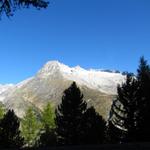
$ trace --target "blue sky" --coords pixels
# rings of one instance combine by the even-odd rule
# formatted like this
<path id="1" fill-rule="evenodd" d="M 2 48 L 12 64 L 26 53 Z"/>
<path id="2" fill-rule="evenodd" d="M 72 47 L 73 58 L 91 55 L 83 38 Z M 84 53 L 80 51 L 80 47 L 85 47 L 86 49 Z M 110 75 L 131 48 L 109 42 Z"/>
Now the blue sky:
<path id="1" fill-rule="evenodd" d="M 26 9 L 18 10 L 12 18 L 8 19 L 7 17 L 3 16 L 0 22 L 0 83 L 16 83 L 33 75 L 49 60 L 58 60 L 63 63 L 72 66 L 80 65 L 81 67 L 88 68 L 93 68 L 116 69 L 122 71 L 136 72 L 140 55 L 141 57 L 143 54 L 150 63 L 150 0 L 50 0 L 51 3 L 46 10 Z"/>

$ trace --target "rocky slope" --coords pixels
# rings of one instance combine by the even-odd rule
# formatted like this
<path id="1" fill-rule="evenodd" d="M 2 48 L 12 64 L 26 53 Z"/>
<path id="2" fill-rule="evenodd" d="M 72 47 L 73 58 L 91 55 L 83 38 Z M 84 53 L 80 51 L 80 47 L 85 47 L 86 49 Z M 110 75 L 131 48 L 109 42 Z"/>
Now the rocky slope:
<path id="1" fill-rule="evenodd" d="M 18 116 L 22 117 L 25 111 L 29 106 L 33 107 L 37 109 L 42 109 L 45 104 L 50 100 L 55 106 L 61 102 L 61 98 L 64 90 L 69 87 L 72 82 L 75 81 L 81 89 L 84 95 L 85 100 L 87 101 L 89 105 L 94 105 L 98 112 L 103 115 L 104 118 L 107 118 L 112 100 L 116 94 L 117 84 L 121 84 L 126 77 L 119 73 L 107 72 L 99 70 L 86 70 L 78 66 L 76 67 L 69 67 L 57 61 L 50 61 L 44 65 L 42 69 L 34 76 L 22 82 L 15 85 L 0 85 L 0 101 L 2 101 L 7 108 L 14 109 Z"/>

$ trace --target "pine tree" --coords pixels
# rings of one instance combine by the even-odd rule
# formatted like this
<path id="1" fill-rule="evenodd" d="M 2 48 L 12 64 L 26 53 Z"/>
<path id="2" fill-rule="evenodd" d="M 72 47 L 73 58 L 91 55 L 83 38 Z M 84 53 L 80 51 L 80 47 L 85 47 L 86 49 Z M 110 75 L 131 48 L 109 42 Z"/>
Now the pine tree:
<path id="1" fill-rule="evenodd" d="M 106 123 L 102 117 L 103 116 L 101 116 L 95 111 L 94 107 L 91 107 L 87 109 L 83 116 L 82 123 L 83 121 L 82 127 L 83 137 L 81 139 L 82 143 L 85 144 L 99 144 L 104 143 L 105 137 Z"/>
<path id="2" fill-rule="evenodd" d="M 2 120 L 0 122 L 0 147 L 7 148 L 21 148 L 23 145 L 23 138 L 21 137 L 19 128 L 20 124 L 18 117 L 16 116 L 13 110 L 8 110 L 8 111 L 4 116 Z"/>
<path id="3" fill-rule="evenodd" d="M 127 142 L 131 142 L 136 141 L 136 142 L 140 141 L 141 142 L 150 141 L 150 122 L 148 118 L 150 118 L 150 91 L 149 93 L 150 87 L 150 67 L 147 63 L 147 61 L 143 58 L 145 57 L 141 57 L 139 67 L 137 71 L 138 72 L 137 77 L 136 79 L 132 78 L 131 77 L 127 75 L 127 80 L 125 84 L 118 88 L 118 95 L 117 100 L 115 100 L 112 106 L 110 119 L 111 121 L 111 127 L 113 124 L 116 128 L 118 126 L 126 130 L 126 132 L 123 137 L 123 139 Z M 116 135 L 119 137 L 119 135 L 115 134 Z"/>
<path id="4" fill-rule="evenodd" d="M 48 6 L 48 2 L 47 2 L 44 0 L 0 0 L 0 14 L 1 16 L 3 12 L 4 13 L 9 17 L 13 15 L 13 12 L 17 9 L 21 8 L 21 7 L 25 8 L 23 7 L 29 8 L 27 7 L 32 6 L 38 8 L 46 8 Z"/>
<path id="5" fill-rule="evenodd" d="M 26 113 L 24 117 L 21 122 L 21 131 L 22 135 L 24 138 L 26 145 L 30 147 L 34 146 L 35 143 L 38 138 L 39 132 L 40 132 L 41 124 L 32 108 L 29 108 L 26 112 Z"/>
<path id="6" fill-rule="evenodd" d="M 122 104 L 118 101 L 118 98 L 114 100 L 112 104 L 109 117 L 107 126 L 106 137 L 107 139 L 105 140 L 109 143 L 122 143 L 123 140 L 121 139 L 124 139 L 126 134 L 126 129 L 124 127 L 124 120 L 125 120 L 124 116 L 126 113 L 126 112 L 123 108 Z"/>
<path id="7" fill-rule="evenodd" d="M 80 144 L 80 139 L 82 134 L 81 127 L 82 118 L 84 113 L 85 113 L 87 105 L 85 101 L 83 99 L 83 95 L 80 90 L 77 86 L 75 82 L 73 82 L 71 86 L 67 89 L 64 92 L 64 94 L 62 98 L 62 102 L 58 107 L 56 110 L 56 130 L 58 138 L 58 142 L 61 144 L 72 145 L 76 144 L 74 145 Z"/>
<path id="8" fill-rule="evenodd" d="M 107 128 L 106 133 L 106 143 L 110 143 L 108 144 L 112 143 L 113 144 L 120 143 L 118 144 L 122 143 L 122 139 L 124 139 L 126 134 L 126 130 L 123 130 L 119 128 L 120 126 L 115 125 L 117 124 L 114 125 L 112 121 L 113 120 L 108 120 Z"/>
<path id="9" fill-rule="evenodd" d="M 150 67 L 147 63 L 147 61 L 143 58 L 145 57 L 141 57 L 140 62 L 140 63 L 139 67 L 137 71 L 138 72 L 137 77 L 139 85 L 138 98 L 137 96 L 139 103 L 139 113 L 138 113 L 140 117 L 139 116 L 138 128 L 139 126 L 139 131 L 137 133 L 139 141 L 150 141 L 150 119 L 149 121 L 150 115 Z"/>
<path id="10" fill-rule="evenodd" d="M 40 135 L 39 139 L 36 144 L 37 147 L 45 147 L 56 146 L 57 144 L 57 137 L 55 129 L 52 128 L 52 129 L 45 127 L 43 132 L 40 133 Z"/>
<path id="11" fill-rule="evenodd" d="M 126 82 L 124 83 L 120 86 L 118 86 L 118 95 L 115 101 L 113 102 L 112 107 L 110 113 L 109 123 L 108 128 L 109 133 L 109 138 L 113 140 L 112 142 L 114 142 L 114 139 L 118 140 L 117 143 L 123 142 L 136 141 L 136 133 L 138 129 L 137 123 L 139 118 L 138 113 L 139 105 L 137 97 L 138 89 L 138 83 L 134 76 L 131 74 L 127 74 Z M 112 127 L 113 133 L 111 130 Z M 111 135 L 112 134 L 114 135 Z"/>

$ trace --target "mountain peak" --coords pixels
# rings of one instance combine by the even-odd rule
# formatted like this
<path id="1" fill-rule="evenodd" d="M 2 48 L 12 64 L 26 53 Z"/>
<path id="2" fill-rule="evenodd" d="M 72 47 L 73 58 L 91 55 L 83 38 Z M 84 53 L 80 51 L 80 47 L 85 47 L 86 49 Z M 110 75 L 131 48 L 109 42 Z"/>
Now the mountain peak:
<path id="1" fill-rule="evenodd" d="M 62 72 L 67 72 L 71 69 L 70 68 L 62 63 L 58 62 L 60 61 L 53 60 L 55 61 L 48 61 L 38 73 L 37 75 L 43 78 L 47 77 L 51 75 L 55 77 L 58 76 L 62 74 Z"/>
<path id="2" fill-rule="evenodd" d="M 58 66 L 61 64 L 60 62 L 56 60 L 51 60 L 53 61 L 49 61 L 43 66 L 45 67 Z"/>
<path id="3" fill-rule="evenodd" d="M 62 78 L 66 79 L 64 80 L 74 81 L 81 85 L 85 85 L 88 87 L 95 89 L 97 89 L 102 92 L 112 94 L 116 94 L 116 86 L 124 80 L 124 76 L 123 76 L 119 73 L 110 72 L 97 70 L 87 70 L 78 66 L 74 67 L 70 67 L 61 63 L 58 61 L 48 61 L 44 66 L 38 73 L 37 76 L 40 78 L 44 78 L 48 79 L 49 78 L 54 80 L 59 79 L 63 80 Z"/>
<path id="4" fill-rule="evenodd" d="M 39 76 L 43 78 L 55 73 L 59 71 L 60 69 L 60 64 L 61 66 L 60 62 L 53 60 L 55 61 L 48 61 L 37 74 Z"/>
<path id="5" fill-rule="evenodd" d="M 71 82 L 75 81 L 80 88 L 87 99 L 90 100 L 92 105 L 94 104 L 98 109 L 102 108 L 100 112 L 102 112 L 106 119 L 108 110 L 111 105 L 111 97 L 117 94 L 117 85 L 123 83 L 126 77 L 121 74 L 109 72 L 105 72 L 98 70 L 88 70 L 83 68 L 79 66 L 74 67 L 70 67 L 64 64 L 54 60 L 55 61 L 48 61 L 39 71 L 36 75 L 13 86 L 7 87 L 0 85 L 0 101 L 8 108 L 14 109 L 19 117 L 23 116 L 27 108 L 31 106 L 37 108 L 42 109 L 45 104 L 49 101 L 57 105 L 61 99 L 64 90 L 70 86 Z M 99 108 L 99 104 L 105 106 Z M 106 96 L 108 98 L 103 98 Z"/>

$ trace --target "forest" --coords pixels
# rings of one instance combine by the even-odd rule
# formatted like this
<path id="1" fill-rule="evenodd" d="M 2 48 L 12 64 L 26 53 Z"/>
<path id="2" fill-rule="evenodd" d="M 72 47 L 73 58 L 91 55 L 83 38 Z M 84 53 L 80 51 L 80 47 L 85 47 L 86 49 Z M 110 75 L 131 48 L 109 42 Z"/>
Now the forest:
<path id="1" fill-rule="evenodd" d="M 97 113 L 93 106 L 88 107 L 86 100 L 85 101 L 84 96 L 75 82 L 72 83 L 69 88 L 64 91 L 61 102 L 56 108 L 50 103 L 47 104 L 42 111 L 37 113 L 32 107 L 28 108 L 23 118 L 18 118 L 13 110 L 7 109 L 2 105 L 0 107 L 0 148 L 14 148 L 18 149 L 23 148 L 36 148 L 54 147 L 63 146 L 86 145 L 118 144 L 118 145 L 126 143 L 135 143 L 150 142 L 150 97 L 150 66 L 147 62 L 144 57 L 141 57 L 139 63 L 138 69 L 136 74 L 130 73 L 126 73 L 126 81 L 122 85 L 118 85 L 116 98 L 112 100 L 112 105 L 110 111 L 108 120 L 104 120 L 101 114 Z"/>

